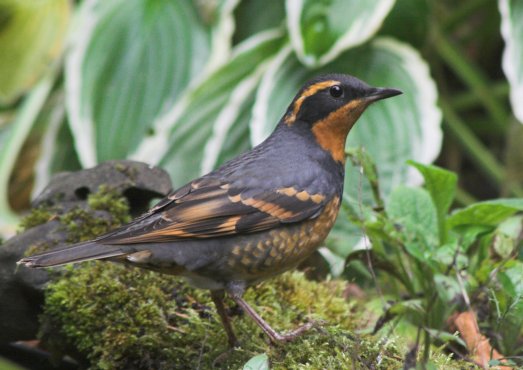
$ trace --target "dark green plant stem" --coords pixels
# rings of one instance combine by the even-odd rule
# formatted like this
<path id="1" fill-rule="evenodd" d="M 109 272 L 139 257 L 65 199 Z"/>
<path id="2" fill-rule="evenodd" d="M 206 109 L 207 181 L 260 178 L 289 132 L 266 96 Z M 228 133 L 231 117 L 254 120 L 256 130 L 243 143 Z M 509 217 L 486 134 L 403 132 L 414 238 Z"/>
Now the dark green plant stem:
<path id="1" fill-rule="evenodd" d="M 505 176 L 505 169 L 490 152 L 471 131 L 458 115 L 445 98 L 441 98 L 440 103 L 444 116 L 444 125 L 462 146 L 471 160 L 475 162 L 478 167 L 499 190 Z"/>
<path id="2" fill-rule="evenodd" d="M 466 58 L 462 51 L 447 38 L 435 24 L 432 28 L 432 34 L 434 41 L 434 45 L 439 55 L 461 80 L 469 87 L 482 103 L 487 111 L 492 120 L 493 125 L 496 125 L 499 130 L 504 132 L 508 126 L 508 114 L 503 106 L 491 92 L 491 84 L 481 71 L 475 64 Z"/>
<path id="3" fill-rule="evenodd" d="M 426 364 L 429 362 L 430 358 L 430 352 L 431 340 L 430 335 L 428 331 L 424 331 L 424 342 L 423 361 L 423 368 L 425 368 Z"/>
<path id="4" fill-rule="evenodd" d="M 442 30 L 449 31 L 453 29 L 457 26 L 463 23 L 464 19 L 469 17 L 473 13 L 486 4 L 492 0 L 471 0 L 462 2 L 460 6 L 452 10 L 446 18 L 442 23 Z"/>
<path id="5" fill-rule="evenodd" d="M 404 263 L 403 262 L 402 253 L 402 249 L 394 246 L 393 250 L 395 251 L 395 255 L 397 262 L 398 265 L 401 270 L 401 282 L 405 288 L 406 288 L 410 295 L 414 296 L 416 292 L 416 289 L 413 283 L 412 275 L 412 271 L 409 273 Z"/>
<path id="6" fill-rule="evenodd" d="M 469 92 L 463 92 L 465 93 L 456 94 L 452 99 L 452 106 L 457 110 L 464 110 L 477 107 L 481 105 L 482 103 L 475 93 Z M 503 99 L 507 98 L 509 94 L 510 88 L 509 84 L 505 81 L 500 81 L 492 84 L 490 91 L 491 94 L 498 99 Z"/>

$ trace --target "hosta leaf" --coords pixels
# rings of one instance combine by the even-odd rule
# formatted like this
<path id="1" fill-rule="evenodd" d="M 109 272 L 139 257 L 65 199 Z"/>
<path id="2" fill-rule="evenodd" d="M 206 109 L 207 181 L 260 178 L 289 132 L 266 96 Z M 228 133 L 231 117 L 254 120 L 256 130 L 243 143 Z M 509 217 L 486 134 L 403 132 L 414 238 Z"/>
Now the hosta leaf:
<path id="1" fill-rule="evenodd" d="M 13 0 L 5 0 L 0 3 L 0 103 L 7 104 L 15 99 L 37 82 L 60 54 L 65 37 L 70 15 L 70 0 L 45 0 L 35 1 Z"/>
<path id="2" fill-rule="evenodd" d="M 168 144 L 168 149 L 160 163 L 172 176 L 175 184 L 180 184 L 215 167 L 218 163 L 248 147 L 247 128 L 256 87 L 267 62 L 281 46 L 282 36 L 280 32 L 271 31 L 255 35 L 241 44 L 235 49 L 231 60 L 190 91 L 178 106 L 172 121 L 167 129 L 160 127 L 157 131 L 157 136 L 144 145 L 144 152 L 149 149 L 159 151 Z M 237 148 L 232 147 L 232 142 L 243 143 Z"/>
<path id="3" fill-rule="evenodd" d="M 39 118 L 39 122 L 45 123 L 45 130 L 42 135 L 39 156 L 35 166 L 34 181 L 32 192 L 32 196 L 37 196 L 49 183 L 53 175 L 59 172 L 68 171 L 76 171 L 81 169 L 77 154 L 74 147 L 70 127 L 67 123 L 65 117 L 65 107 L 63 103 L 64 98 L 62 94 L 58 97 L 54 97 L 48 100 L 47 109 L 43 111 Z"/>
<path id="4" fill-rule="evenodd" d="M 501 32 L 506 44 L 503 56 L 502 67 L 511 87 L 510 96 L 513 111 L 518 120 L 523 123 L 523 106 L 520 101 L 523 101 L 523 24 L 521 21 L 523 18 L 523 2 L 519 0 L 499 0 L 499 6 L 502 20 L 501 25 Z"/>
<path id="5" fill-rule="evenodd" d="M 217 3 L 211 2 L 202 2 L 196 3 L 199 7 L 200 13 L 205 13 L 206 8 L 216 8 L 209 14 L 204 14 L 203 18 L 210 18 L 212 22 L 211 32 L 212 34 L 211 46 L 212 50 L 209 57 L 206 70 L 205 74 L 209 71 L 217 68 L 229 60 L 233 42 L 233 37 L 236 27 L 236 22 L 234 13 L 241 0 L 223 0 Z"/>
<path id="6" fill-rule="evenodd" d="M 67 58 L 66 81 L 66 95 L 70 122 L 80 160 L 84 166 L 94 165 L 98 161 L 126 157 L 136 149 L 155 121 L 171 107 L 194 76 L 200 73 L 207 56 L 209 48 L 208 35 L 201 24 L 190 0 L 173 1 L 163 0 L 117 0 L 109 2 L 96 0 L 84 2 L 73 39 L 74 47 Z"/>
<path id="7" fill-rule="evenodd" d="M 442 132 L 440 127 L 441 113 L 436 104 L 437 94 L 434 81 L 430 77 L 427 65 L 413 49 L 405 44 L 386 38 L 380 38 L 365 46 L 345 52 L 333 62 L 321 68 L 309 70 L 302 66 L 293 54 L 290 47 L 283 48 L 273 61 L 262 79 L 258 90 L 251 123 L 251 140 L 255 145 L 268 136 L 285 111 L 297 91 L 307 79 L 320 73 L 335 72 L 352 74 L 373 85 L 400 88 L 404 95 L 376 103 L 365 112 L 349 136 L 347 147 L 354 148 L 363 145 L 377 165 L 382 195 L 386 198 L 392 188 L 401 183 L 416 184 L 421 183 L 421 176 L 403 164 L 410 158 L 422 163 L 430 163 L 435 159 L 441 148 Z M 371 191 L 366 181 L 361 179 L 361 175 L 358 169 L 347 163 L 345 194 L 348 199 L 356 204 L 362 201 L 371 204 Z M 337 251 L 344 250 L 346 256 L 361 236 L 361 232 L 355 233 L 352 230 L 345 232 L 346 238 L 338 238 L 343 244 Z"/>
<path id="8" fill-rule="evenodd" d="M 333 60 L 346 49 L 360 44 L 369 39 L 379 28 L 392 7 L 395 0 L 369 0 L 365 1 L 351 0 L 336 0 L 328 1 L 306 0 L 286 0 L 287 16 L 287 25 L 291 39 L 292 45 L 301 62 L 309 66 L 316 66 L 323 65 Z"/>

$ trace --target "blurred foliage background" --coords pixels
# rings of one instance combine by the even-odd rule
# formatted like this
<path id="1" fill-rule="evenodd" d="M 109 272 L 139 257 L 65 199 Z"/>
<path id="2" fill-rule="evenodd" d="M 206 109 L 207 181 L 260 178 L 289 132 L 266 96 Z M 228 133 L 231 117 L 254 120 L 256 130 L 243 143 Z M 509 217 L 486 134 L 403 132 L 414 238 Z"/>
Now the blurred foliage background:
<path id="1" fill-rule="evenodd" d="M 332 274 L 358 280 L 363 286 L 376 284 L 363 265 L 350 259 L 367 246 L 361 228 L 368 233 L 379 259 L 391 256 L 388 247 L 399 241 L 400 250 L 413 233 L 392 238 L 392 232 L 383 237 L 383 230 L 402 220 L 406 225 L 437 228 L 434 241 L 422 241 L 440 258 L 437 263 L 415 246 L 402 251 L 397 267 L 404 270 L 406 280 L 419 273 L 420 282 L 406 289 L 414 297 L 420 289 L 456 288 L 458 296 L 468 289 L 472 296 L 487 286 L 492 295 L 486 305 L 494 310 L 486 329 L 499 333 L 504 324 L 516 328 L 510 339 L 491 336 L 505 354 L 521 354 L 521 320 L 508 314 L 522 313 L 523 273 L 520 248 L 521 206 L 517 199 L 495 201 L 486 206 L 478 200 L 523 197 L 523 127 L 523 2 L 516 0 L 368 0 L 293 0 L 268 2 L 261 0 L 110 0 L 69 1 L 65 0 L 0 0 L 0 231 L 6 237 L 13 234 L 20 215 L 30 207 L 31 197 L 42 189 L 54 173 L 85 168 L 110 159 L 130 158 L 161 166 L 169 172 L 176 187 L 262 141 L 271 132 L 299 87 L 310 77 L 325 72 L 350 73 L 374 85 L 400 88 L 405 94 L 371 107 L 351 134 L 346 148 L 354 158 L 348 162 L 344 210 L 322 254 L 330 264 Z M 412 312 L 415 303 L 395 309 L 418 327 L 425 327 L 429 343 L 436 335 L 428 329 L 444 327 L 444 313 L 421 320 Z M 434 209 L 434 220 L 423 223 L 402 211 L 420 208 Z M 457 180 L 449 173 L 421 165 L 435 163 L 458 174 Z M 448 279 L 452 268 L 471 282 L 465 289 L 459 276 Z M 441 294 L 439 302 L 443 307 L 457 297 Z M 455 258 L 460 247 L 466 262 L 457 267 Z M 388 217 L 376 213 L 376 207 L 386 205 Z M 421 306 L 437 306 L 430 294 Z M 450 206 L 465 215 L 447 215 Z M 379 197 L 372 175 L 375 162 Z M 421 173 L 405 163 L 412 158 Z M 506 274 L 497 281 L 490 271 Z M 405 294 L 405 286 L 398 286 L 394 293 Z M 438 200 L 438 191 L 450 196 Z M 407 198 L 413 207 L 401 204 Z M 494 213 L 501 216 L 484 221 Z M 426 189 L 419 188 L 425 177 Z"/>

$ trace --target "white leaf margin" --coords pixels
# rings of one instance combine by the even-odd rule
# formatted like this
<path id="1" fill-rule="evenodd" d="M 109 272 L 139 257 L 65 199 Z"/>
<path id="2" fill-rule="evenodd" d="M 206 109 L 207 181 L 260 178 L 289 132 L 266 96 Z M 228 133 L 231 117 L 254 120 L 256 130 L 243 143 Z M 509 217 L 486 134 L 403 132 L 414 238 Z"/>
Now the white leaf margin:
<path id="1" fill-rule="evenodd" d="M 252 111 L 252 118 L 250 124 L 250 135 L 251 145 L 254 146 L 262 142 L 265 138 L 269 136 L 270 132 L 267 126 L 267 117 L 266 113 L 268 108 L 270 94 L 277 82 L 275 77 L 281 67 L 292 53 L 292 47 L 289 45 L 285 45 L 272 60 L 261 80 L 256 96 L 254 105 Z"/>
<path id="2" fill-rule="evenodd" d="M 49 184 L 52 176 L 50 169 L 51 169 L 52 161 L 55 150 L 55 143 L 59 134 L 62 124 L 64 124 L 65 113 L 65 106 L 62 104 L 57 104 L 51 111 L 46 130 L 42 138 L 41 153 L 35 164 L 35 168 L 34 183 L 31 195 L 33 199 Z M 63 100 L 63 93 L 61 93 L 57 100 Z"/>
<path id="3" fill-rule="evenodd" d="M 220 8 L 219 13 L 219 20 L 217 26 L 212 31 L 211 50 L 205 70 L 204 74 L 207 75 L 214 71 L 224 64 L 229 58 L 231 54 L 232 43 L 232 39 L 236 26 L 234 16 L 234 11 L 240 2 L 240 0 L 225 0 L 225 1 Z"/>
<path id="4" fill-rule="evenodd" d="M 514 114 L 519 121 L 523 123 L 523 57 L 523 26 L 520 19 L 519 24 L 515 24 L 514 19 L 512 19 L 512 9 L 511 5 L 523 7 L 523 3 L 509 0 L 499 0 L 498 4 L 501 15 L 501 33 L 505 42 L 505 47 L 502 58 L 502 67 L 505 74 L 510 85 L 510 100 Z M 519 33 L 514 29 L 518 27 Z"/>
<path id="5" fill-rule="evenodd" d="M 156 119 L 152 126 L 155 134 L 144 139 L 130 158 L 134 160 L 143 161 L 154 164 L 158 164 L 168 151 L 169 147 L 169 139 L 173 130 L 178 124 L 180 118 L 188 107 L 192 97 L 192 93 L 205 83 L 206 79 L 216 71 L 214 68 L 206 70 L 208 71 L 199 78 L 192 80 L 182 95 L 170 110 Z M 232 51 L 230 61 L 242 53 L 248 52 L 252 49 L 268 40 L 275 39 L 282 36 L 281 30 L 275 29 L 271 29 L 259 33 L 252 37 L 237 45 Z"/>
<path id="6" fill-rule="evenodd" d="M 422 120 L 419 124 L 421 128 L 421 140 L 411 143 L 414 147 L 412 152 L 416 156 L 415 160 L 421 163 L 429 164 L 434 162 L 438 156 L 441 150 L 443 139 L 443 132 L 441 127 L 442 119 L 442 112 L 438 105 L 438 92 L 436 84 L 434 80 L 431 76 L 429 67 L 427 63 L 416 50 L 408 44 L 389 37 L 381 37 L 376 39 L 371 43 L 375 46 L 395 53 L 401 58 L 403 69 L 411 74 L 412 80 L 416 83 L 418 90 L 416 97 L 417 105 L 420 110 L 420 116 Z M 406 182 L 409 185 L 422 185 L 423 179 L 417 170 L 409 166 Z"/>
<path id="7" fill-rule="evenodd" d="M 65 101 L 69 124 L 74 135 L 73 136 L 75 148 L 81 165 L 85 168 L 96 166 L 97 161 L 95 137 L 93 129 L 94 125 L 92 118 L 92 112 L 88 111 L 82 111 L 82 71 L 86 54 L 92 35 L 97 24 L 103 17 L 106 12 L 112 9 L 120 3 L 119 1 L 103 2 L 96 0 L 86 0 L 79 8 L 74 16 L 69 37 L 66 48 L 66 53 L 64 65 L 65 73 L 65 87 L 66 97 Z"/>
<path id="8" fill-rule="evenodd" d="M 260 65 L 251 75 L 240 82 L 232 92 L 228 100 L 219 114 L 213 126 L 213 132 L 211 136 L 208 140 L 204 148 L 204 152 L 202 164 L 201 173 L 203 175 L 213 170 L 216 164 L 228 132 L 231 127 L 239 115 L 241 107 L 249 97 L 251 92 L 255 90 L 262 75 L 266 68 L 268 61 Z"/>
<path id="9" fill-rule="evenodd" d="M 373 36 L 380 28 L 384 20 L 391 10 L 396 0 L 379 0 L 379 2 L 375 7 L 373 16 L 369 19 L 360 19 L 352 23 L 347 31 L 335 43 L 329 50 L 318 59 L 305 54 L 304 45 L 300 25 L 300 21 L 305 0 L 286 0 L 287 26 L 289 32 L 291 43 L 299 60 L 304 64 L 310 67 L 316 67 L 324 65 L 333 60 L 344 51 L 352 47 L 362 44 Z"/>

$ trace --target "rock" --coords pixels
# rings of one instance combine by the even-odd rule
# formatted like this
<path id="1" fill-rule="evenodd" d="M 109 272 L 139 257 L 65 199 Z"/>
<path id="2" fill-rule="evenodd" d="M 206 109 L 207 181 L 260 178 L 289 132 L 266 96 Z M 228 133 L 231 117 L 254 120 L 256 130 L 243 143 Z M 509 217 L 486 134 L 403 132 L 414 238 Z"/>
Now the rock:
<path id="1" fill-rule="evenodd" d="M 26 230 L 7 241 L 0 248 L 0 323 L 0 345 L 14 341 L 32 339 L 36 337 L 39 325 L 38 317 L 41 312 L 43 303 L 43 288 L 51 277 L 47 270 L 20 268 L 15 263 L 26 254 L 28 248 L 39 249 L 67 245 L 71 235 L 85 227 L 97 227 L 102 229 L 114 226 L 130 213 L 134 215 L 141 213 L 146 209 L 153 198 L 165 196 L 172 188 L 168 174 L 159 168 L 132 161 L 122 160 L 103 163 L 93 168 L 76 172 L 62 173 L 55 175 L 50 183 L 33 202 L 34 210 L 24 221 Z M 89 196 L 99 192 L 105 187 L 111 189 L 111 196 L 126 198 L 129 206 L 124 209 L 121 216 L 115 216 L 109 203 L 107 209 L 94 208 L 89 202 Z M 66 221 L 73 224 L 75 231 Z M 88 221 L 86 215 L 91 216 Z"/>
<path id="2" fill-rule="evenodd" d="M 169 176 L 164 170 L 144 163 L 127 160 L 105 162 L 92 168 L 76 172 L 65 172 L 54 175 L 49 184 L 33 202 L 33 207 L 37 207 L 43 204 L 51 205 L 85 201 L 89 194 L 96 193 L 101 185 L 107 185 L 120 194 L 124 195 L 130 203 L 131 214 L 138 214 L 146 210 L 151 199 L 166 195 L 172 188 Z"/>

